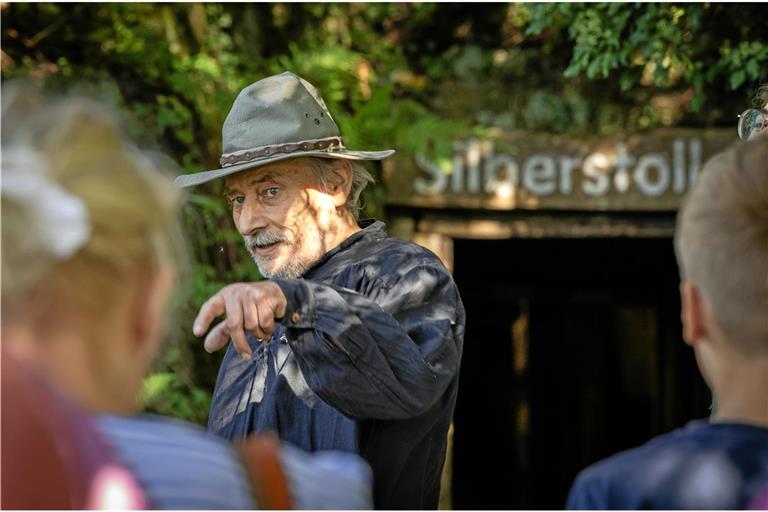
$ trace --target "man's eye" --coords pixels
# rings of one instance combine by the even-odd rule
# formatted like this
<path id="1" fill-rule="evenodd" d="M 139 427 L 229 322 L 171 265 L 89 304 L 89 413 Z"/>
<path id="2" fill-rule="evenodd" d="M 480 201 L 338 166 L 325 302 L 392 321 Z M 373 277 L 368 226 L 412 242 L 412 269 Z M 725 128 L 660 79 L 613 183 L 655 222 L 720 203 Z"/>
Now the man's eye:
<path id="1" fill-rule="evenodd" d="M 230 203 L 234 205 L 237 204 L 243 204 L 245 200 L 245 197 L 243 196 L 236 196 L 230 198 Z"/>
<path id="2" fill-rule="evenodd" d="M 277 196 L 280 190 L 276 187 L 270 187 L 264 191 L 264 195 L 268 198 L 273 198 Z"/>

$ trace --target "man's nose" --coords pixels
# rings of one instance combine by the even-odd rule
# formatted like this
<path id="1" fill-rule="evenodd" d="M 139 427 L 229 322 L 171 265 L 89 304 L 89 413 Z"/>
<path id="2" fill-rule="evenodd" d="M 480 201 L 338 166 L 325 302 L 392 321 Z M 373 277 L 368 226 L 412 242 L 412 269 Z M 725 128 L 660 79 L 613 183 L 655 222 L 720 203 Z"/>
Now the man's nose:
<path id="1" fill-rule="evenodd" d="M 268 220 L 266 216 L 264 207 L 257 200 L 246 200 L 240 208 L 235 217 L 235 223 L 237 228 L 241 235 L 254 235 L 267 226 Z"/>

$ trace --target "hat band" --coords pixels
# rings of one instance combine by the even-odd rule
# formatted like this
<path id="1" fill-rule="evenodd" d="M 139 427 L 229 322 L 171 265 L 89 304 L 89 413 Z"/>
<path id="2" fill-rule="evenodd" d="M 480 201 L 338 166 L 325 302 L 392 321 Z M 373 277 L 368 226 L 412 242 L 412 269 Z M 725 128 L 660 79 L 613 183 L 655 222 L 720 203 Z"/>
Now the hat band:
<path id="1" fill-rule="evenodd" d="M 227 167 L 236 164 L 252 161 L 259 158 L 271 156 L 278 154 L 290 153 L 298 151 L 321 150 L 327 150 L 345 149 L 341 137 L 327 137 L 329 138 L 307 140 L 295 143 L 288 143 L 258 147 L 250 149 L 237 151 L 232 153 L 223 154 L 220 159 L 220 163 L 222 167 Z"/>

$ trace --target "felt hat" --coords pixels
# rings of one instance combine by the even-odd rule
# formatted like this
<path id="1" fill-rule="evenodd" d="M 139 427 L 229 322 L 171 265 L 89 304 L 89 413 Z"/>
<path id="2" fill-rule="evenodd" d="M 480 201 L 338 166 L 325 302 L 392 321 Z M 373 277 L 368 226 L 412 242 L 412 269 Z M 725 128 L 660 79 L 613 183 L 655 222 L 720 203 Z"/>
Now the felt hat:
<path id="1" fill-rule="evenodd" d="M 175 183 L 180 187 L 188 187 L 201 184 L 242 171 L 289 158 L 304 157 L 315 157 L 354 160 L 381 160 L 393 154 L 395 150 L 367 151 L 353 151 L 345 147 L 339 130 L 318 91 L 312 84 L 289 71 L 257 81 L 243 89 L 236 99 L 224 123 L 222 131 L 223 149 L 219 169 L 177 176 Z"/>

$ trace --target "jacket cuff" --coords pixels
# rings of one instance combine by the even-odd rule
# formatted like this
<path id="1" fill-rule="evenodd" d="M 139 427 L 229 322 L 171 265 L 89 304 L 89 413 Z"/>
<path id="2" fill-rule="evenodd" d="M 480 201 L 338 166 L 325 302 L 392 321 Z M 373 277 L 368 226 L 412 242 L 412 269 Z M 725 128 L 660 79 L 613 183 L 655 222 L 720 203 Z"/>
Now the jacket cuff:
<path id="1" fill-rule="evenodd" d="M 276 278 L 271 280 L 279 286 L 286 298 L 286 306 L 285 315 L 280 321 L 286 328 L 313 328 L 315 320 L 315 310 L 314 299 L 309 291 L 309 288 L 302 279 L 288 279 Z"/>

